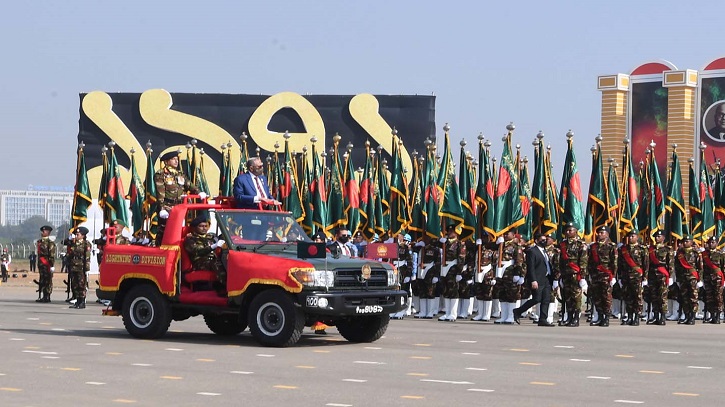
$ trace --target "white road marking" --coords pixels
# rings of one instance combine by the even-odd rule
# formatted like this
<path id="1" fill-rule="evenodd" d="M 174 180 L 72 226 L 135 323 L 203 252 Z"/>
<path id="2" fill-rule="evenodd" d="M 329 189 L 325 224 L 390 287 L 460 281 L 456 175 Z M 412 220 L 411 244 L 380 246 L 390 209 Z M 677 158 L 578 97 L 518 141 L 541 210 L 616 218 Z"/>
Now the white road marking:
<path id="1" fill-rule="evenodd" d="M 367 361 L 355 361 L 352 363 L 359 364 L 367 364 L 380 365 L 384 365 L 387 363 L 383 362 Z"/>
<path id="2" fill-rule="evenodd" d="M 380 350 L 383 348 L 379 347 L 366 347 L 363 349 L 376 350 Z"/>
<path id="3" fill-rule="evenodd" d="M 461 354 L 464 354 L 462 355 L 476 356 L 480 355 L 480 353 L 465 352 Z"/>
<path id="4" fill-rule="evenodd" d="M 52 331 L 67 331 L 66 329 L 60 328 L 53 328 Z"/>
<path id="5" fill-rule="evenodd" d="M 47 359 L 59 359 L 59 357 L 57 356 L 43 356 L 40 358 Z"/>
<path id="6" fill-rule="evenodd" d="M 85 384 L 92 385 L 104 385 L 107 383 L 101 382 L 94 382 L 90 381 L 92 382 L 85 382 Z"/>
<path id="7" fill-rule="evenodd" d="M 569 359 L 570 361 L 579 362 L 589 362 L 592 360 L 586 359 Z"/>
<path id="8" fill-rule="evenodd" d="M 664 354 L 679 354 L 682 352 L 676 351 L 659 351 L 659 353 Z"/>
<path id="9" fill-rule="evenodd" d="M 465 369 L 468 370 L 481 371 L 485 371 L 488 369 L 486 368 L 479 368 L 469 367 Z"/>
<path id="10" fill-rule="evenodd" d="M 354 405 L 348 404 L 330 403 L 329 403 L 325 405 L 327 406 L 334 407 L 351 407 Z"/>
<path id="11" fill-rule="evenodd" d="M 361 379 L 344 379 L 341 381 L 350 382 L 359 383 L 363 383 L 367 382 L 367 380 Z"/>
<path id="12" fill-rule="evenodd" d="M 253 372 L 243 371 L 230 371 L 230 373 L 234 374 L 249 375 L 253 374 Z"/>
<path id="13" fill-rule="evenodd" d="M 462 340 L 458 342 L 463 343 L 469 343 L 474 344 L 478 342 L 474 340 Z"/>
<path id="14" fill-rule="evenodd" d="M 33 321 L 37 321 L 41 318 L 25 318 L 28 320 Z"/>
<path id="15" fill-rule="evenodd" d="M 588 379 L 594 379 L 607 380 L 611 379 L 611 377 L 597 376 L 587 376 Z"/>
<path id="16" fill-rule="evenodd" d="M 488 393 L 493 392 L 496 390 L 488 389 L 482 389 L 470 388 L 472 389 L 467 389 L 467 391 L 478 392 L 483 392 Z"/>
<path id="17" fill-rule="evenodd" d="M 0 373 L 0 376 L 6 376 L 6 374 L 4 373 Z"/>
<path id="18" fill-rule="evenodd" d="M 202 392 L 197 392 L 196 394 L 198 395 L 209 396 L 218 396 L 222 394 L 220 393 Z"/>
<path id="19" fill-rule="evenodd" d="M 643 401 L 625 400 L 614 400 L 615 403 L 635 404 L 644 404 L 644 402 Z"/>
<path id="20" fill-rule="evenodd" d="M 424 379 L 420 379 L 420 381 L 425 382 L 443 383 L 446 384 L 464 384 L 469 385 L 474 384 L 474 383 L 466 381 L 450 381 L 444 380 Z"/>
<path id="21" fill-rule="evenodd" d="M 696 369 L 703 369 L 708 370 L 712 369 L 712 367 L 702 366 L 687 366 L 687 368 Z"/>
<path id="22" fill-rule="evenodd" d="M 135 363 L 131 365 L 134 366 L 147 367 L 152 366 L 152 364 L 142 363 Z"/>
<path id="23" fill-rule="evenodd" d="M 8 340 L 15 341 L 23 341 L 26 339 L 22 338 L 11 338 Z"/>
<path id="24" fill-rule="evenodd" d="M 170 351 L 182 351 L 185 349 L 177 348 L 166 348 L 163 350 Z"/>
<path id="25" fill-rule="evenodd" d="M 55 355 L 59 354 L 57 352 L 45 351 L 24 350 L 23 350 L 22 352 L 25 353 L 30 353 L 44 355 Z"/>
<path id="26" fill-rule="evenodd" d="M 101 346 L 101 344 L 99 343 L 86 343 L 87 346 Z"/>
<path id="27" fill-rule="evenodd" d="M 572 349 L 574 348 L 574 346 L 568 345 L 557 345 L 553 347 L 555 347 L 555 348 Z"/>
<path id="28" fill-rule="evenodd" d="M 255 356 L 261 357 L 265 357 L 270 358 L 275 357 L 275 355 L 269 354 L 258 354 Z"/>
<path id="29" fill-rule="evenodd" d="M 94 324 L 99 324 L 102 322 L 100 321 L 85 321 L 85 323 Z"/>

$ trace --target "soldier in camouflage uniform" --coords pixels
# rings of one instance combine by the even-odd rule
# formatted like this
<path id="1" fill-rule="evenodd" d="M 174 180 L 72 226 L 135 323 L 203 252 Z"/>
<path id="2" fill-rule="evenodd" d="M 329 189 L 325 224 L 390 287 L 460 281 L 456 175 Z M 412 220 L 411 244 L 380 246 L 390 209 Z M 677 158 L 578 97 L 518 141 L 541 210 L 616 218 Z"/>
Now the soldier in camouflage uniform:
<path id="1" fill-rule="evenodd" d="M 165 164 L 161 169 L 154 174 L 154 181 L 156 188 L 156 197 L 159 210 L 159 227 L 156 240 L 157 245 L 160 245 L 165 228 L 165 224 L 171 210 L 174 206 L 182 202 L 182 196 L 188 192 L 193 193 L 198 193 L 198 189 L 191 183 L 183 172 L 179 168 L 179 151 L 173 151 L 163 154 L 159 159 Z"/>
<path id="2" fill-rule="evenodd" d="M 446 313 L 437 320 L 452 322 L 457 318 L 460 299 L 459 288 L 459 284 L 463 282 L 463 270 L 465 266 L 466 254 L 465 244 L 458 239 L 459 235 L 455 225 L 449 225 L 447 228 L 447 237 L 440 240 L 444 247 L 444 260 L 441 266 L 440 276 L 443 283 L 443 294 Z"/>
<path id="3" fill-rule="evenodd" d="M 588 272 L 591 283 L 588 294 L 599 316 L 599 320 L 592 319 L 591 326 L 598 326 L 605 327 L 609 326 L 609 316 L 611 312 L 612 300 L 612 286 L 616 283 L 617 259 L 617 246 L 609 239 L 609 230 L 607 226 L 602 226 L 597 229 L 597 241 L 591 244 L 589 248 L 588 265 Z"/>
<path id="4" fill-rule="evenodd" d="M 71 289 L 76 300 L 75 304 L 72 305 L 68 308 L 82 309 L 86 307 L 85 301 L 87 281 L 87 273 L 90 269 L 91 255 L 92 244 L 86 240 L 88 229 L 84 227 L 79 227 L 74 230 L 75 237 L 69 249 L 69 261 L 70 267 L 69 274 L 71 274 Z"/>
<path id="5" fill-rule="evenodd" d="M 521 242 L 515 238 L 516 231 L 512 229 L 503 234 L 503 243 L 502 256 L 500 260 L 496 259 L 498 268 L 496 273 L 501 279 L 500 297 L 501 309 L 501 318 L 495 323 L 508 324 L 514 324 L 514 309 L 517 305 L 516 302 L 521 300 L 521 287 L 525 277 L 524 248 Z M 498 253 L 496 253 L 496 258 L 498 257 Z"/>
<path id="6" fill-rule="evenodd" d="M 120 245 L 129 245 L 130 241 L 127 237 L 123 236 L 124 229 L 127 225 L 121 219 L 116 219 L 111 222 L 111 224 L 115 229 L 115 244 Z"/>
<path id="7" fill-rule="evenodd" d="M 2 254 L 0 255 L 0 259 L 2 270 L 2 282 L 7 282 L 8 278 L 8 271 L 9 265 L 11 261 L 11 257 L 8 252 L 7 248 L 3 248 Z"/>
<path id="8" fill-rule="evenodd" d="M 471 303 L 474 274 L 477 257 L 477 247 L 475 242 L 469 239 L 465 243 L 465 261 L 463 269 L 461 273 L 462 280 L 460 281 L 458 286 L 459 298 L 461 299 L 458 311 L 458 318 L 467 319 L 471 313 L 472 305 Z"/>
<path id="9" fill-rule="evenodd" d="M 678 250 L 676 256 L 675 265 L 676 279 L 679 286 L 681 297 L 681 308 L 686 318 L 677 322 L 689 325 L 694 325 L 695 321 L 695 315 L 698 310 L 698 285 L 703 284 L 699 281 L 702 270 L 702 262 L 700 254 L 693 244 L 691 236 L 685 236 L 682 241 L 682 245 Z"/>
<path id="10" fill-rule="evenodd" d="M 623 290 L 623 294 L 626 305 L 627 317 L 627 322 L 622 317 L 622 325 L 627 324 L 631 326 L 639 326 L 640 316 L 643 308 L 642 287 L 647 284 L 646 276 L 646 272 L 649 268 L 649 257 L 648 249 L 643 245 L 638 242 L 639 237 L 637 230 L 630 230 L 626 236 L 626 244 L 622 245 L 618 250 L 618 268 L 619 282 Z"/>
<path id="11" fill-rule="evenodd" d="M 397 258 L 394 262 L 398 271 L 401 284 L 401 290 L 403 290 L 410 294 L 413 272 L 413 253 L 410 246 L 412 238 L 409 234 L 398 234 L 397 239 L 398 248 Z M 411 297 L 409 296 L 407 300 L 407 308 L 396 313 L 391 314 L 391 319 L 403 319 L 405 315 L 410 315 L 411 309 Z"/>
<path id="12" fill-rule="evenodd" d="M 192 264 L 192 270 L 201 270 L 212 271 L 216 273 L 218 282 L 222 285 L 218 289 L 222 292 L 221 287 L 226 287 L 226 271 L 223 266 L 219 257 L 215 253 L 215 249 L 223 247 L 225 241 L 216 239 L 218 238 L 213 233 L 207 233 L 209 228 L 209 220 L 203 215 L 194 219 L 189 225 L 194 229 L 184 238 L 184 247 Z"/>
<path id="13" fill-rule="evenodd" d="M 488 243 L 488 238 L 483 241 L 477 241 L 477 247 L 476 256 L 480 256 L 480 267 L 475 276 L 473 287 L 474 294 L 477 302 L 478 314 L 472 319 L 476 321 L 489 321 L 491 316 L 491 311 L 493 295 L 493 288 L 496 283 L 495 274 L 493 267 L 493 262 L 496 246 Z"/>
<path id="14" fill-rule="evenodd" d="M 588 265 L 588 249 L 586 244 L 578 235 L 578 230 L 573 223 L 569 223 L 565 226 L 564 233 L 565 237 L 560 244 L 559 269 L 560 269 L 562 289 L 562 297 L 566 307 L 567 319 L 561 323 L 563 325 L 573 327 L 578 327 L 581 310 L 582 292 L 588 288 L 586 281 L 587 263 Z"/>
<path id="15" fill-rule="evenodd" d="M 720 314 L 723 310 L 723 295 L 722 291 L 723 283 L 723 265 L 725 261 L 725 257 L 722 251 L 717 249 L 717 239 L 711 236 L 707 241 L 705 250 L 701 254 L 703 265 L 702 281 L 704 285 L 706 309 L 710 315 L 704 315 L 703 322 L 708 322 L 714 324 L 720 324 Z"/>
<path id="16" fill-rule="evenodd" d="M 419 313 L 421 318 L 426 319 L 432 319 L 437 309 L 437 303 L 439 300 L 436 296 L 436 285 L 439 280 L 440 266 L 442 257 L 439 242 L 430 238 L 428 235 L 423 238 L 428 243 L 421 249 L 421 264 L 418 279 L 421 309 Z"/>
<path id="17" fill-rule="evenodd" d="M 648 320 L 647 324 L 652 323 L 656 325 L 666 325 L 666 320 L 668 291 L 668 287 L 672 284 L 673 279 L 671 276 L 673 269 L 674 253 L 670 246 L 665 243 L 665 234 L 659 229 L 654 235 L 655 243 L 649 247 L 649 264 L 648 285 L 650 288 L 650 298 L 654 315 L 652 321 Z"/>
<path id="18" fill-rule="evenodd" d="M 36 302 L 50 302 L 50 298 L 53 288 L 53 281 L 54 263 L 56 255 L 56 246 L 55 242 L 51 241 L 49 235 L 53 228 L 46 225 L 40 228 L 41 233 L 41 237 L 36 243 L 36 250 L 38 254 L 39 288 L 39 292 L 41 296 Z"/>

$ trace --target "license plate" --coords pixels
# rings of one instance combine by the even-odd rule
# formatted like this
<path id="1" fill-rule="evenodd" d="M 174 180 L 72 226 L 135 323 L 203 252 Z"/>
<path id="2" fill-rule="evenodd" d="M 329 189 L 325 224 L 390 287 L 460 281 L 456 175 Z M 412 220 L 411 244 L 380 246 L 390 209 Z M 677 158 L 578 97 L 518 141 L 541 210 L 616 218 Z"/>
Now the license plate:
<path id="1" fill-rule="evenodd" d="M 379 305 L 369 305 L 367 306 L 357 306 L 355 310 L 357 315 L 358 314 L 375 314 L 382 313 L 383 311 L 383 307 Z"/>
<path id="2" fill-rule="evenodd" d="M 306 297 L 306 306 L 311 307 L 317 307 L 318 303 L 318 297 L 313 296 L 310 296 Z"/>

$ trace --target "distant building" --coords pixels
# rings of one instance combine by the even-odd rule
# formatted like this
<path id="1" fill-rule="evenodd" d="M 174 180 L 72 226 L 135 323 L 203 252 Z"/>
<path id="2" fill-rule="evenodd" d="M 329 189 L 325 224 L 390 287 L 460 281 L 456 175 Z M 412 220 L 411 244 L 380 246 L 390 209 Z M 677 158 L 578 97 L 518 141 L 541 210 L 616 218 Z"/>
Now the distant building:
<path id="1" fill-rule="evenodd" d="M 56 227 L 66 222 L 70 222 L 70 215 L 73 199 L 73 187 L 43 187 L 30 185 L 27 190 L 0 190 L 0 225 L 4 226 L 11 225 L 17 225 L 34 216 L 41 216 L 48 220 L 52 225 Z"/>

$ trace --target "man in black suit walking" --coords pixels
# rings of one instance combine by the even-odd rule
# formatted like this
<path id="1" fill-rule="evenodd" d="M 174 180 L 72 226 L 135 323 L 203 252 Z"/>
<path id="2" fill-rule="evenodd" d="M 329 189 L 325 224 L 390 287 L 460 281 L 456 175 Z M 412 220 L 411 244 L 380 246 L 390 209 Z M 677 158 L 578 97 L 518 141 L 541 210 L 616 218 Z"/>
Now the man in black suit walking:
<path id="1" fill-rule="evenodd" d="M 549 257 L 545 249 L 547 245 L 547 236 L 537 233 L 535 236 L 536 245 L 531 247 L 526 250 L 526 257 L 527 273 L 525 279 L 525 283 L 530 285 L 532 294 L 532 298 L 527 301 L 518 308 L 513 309 L 514 317 L 514 321 L 519 325 L 522 312 L 541 302 L 541 311 L 538 326 L 554 326 L 554 324 L 547 322 L 548 309 L 550 304 L 553 278 L 553 271 L 551 266 Z"/>

